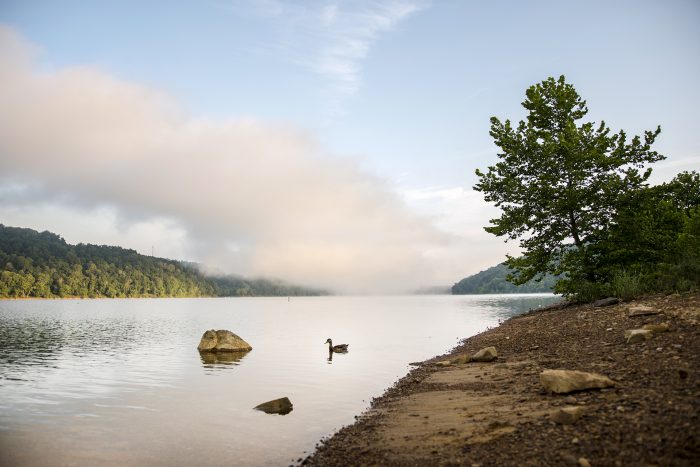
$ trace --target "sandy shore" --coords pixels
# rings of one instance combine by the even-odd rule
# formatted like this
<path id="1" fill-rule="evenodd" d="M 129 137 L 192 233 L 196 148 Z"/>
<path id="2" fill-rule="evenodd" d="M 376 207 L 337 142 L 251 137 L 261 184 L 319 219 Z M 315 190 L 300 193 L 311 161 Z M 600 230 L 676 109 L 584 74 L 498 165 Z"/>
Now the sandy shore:
<path id="1" fill-rule="evenodd" d="M 302 465 L 336 466 L 357 465 L 395 466 L 462 465 L 699 465 L 700 457 L 700 294 L 655 297 L 599 308 L 588 305 L 533 311 L 464 341 L 452 353 L 423 362 L 373 402 L 369 411 L 328 439 L 321 442 L 314 453 L 302 461 Z M 598 373 L 615 381 L 615 387 L 561 394 L 546 391 L 540 381 L 540 373 L 547 369 L 564 369 Z M 654 333 L 652 338 L 638 343 L 627 343 L 623 331 L 661 323 L 667 323 L 670 331 Z M 491 363 L 438 363 L 456 360 L 489 346 L 495 346 L 499 357 Z M 576 416 L 562 417 L 564 407 Z"/>

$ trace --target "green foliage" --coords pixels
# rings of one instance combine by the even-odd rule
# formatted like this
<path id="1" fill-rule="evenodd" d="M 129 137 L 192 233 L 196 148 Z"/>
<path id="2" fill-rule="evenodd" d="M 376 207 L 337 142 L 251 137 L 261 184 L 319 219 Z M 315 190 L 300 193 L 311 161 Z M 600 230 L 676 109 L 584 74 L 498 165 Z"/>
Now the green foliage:
<path id="1" fill-rule="evenodd" d="M 600 273 L 600 283 L 614 285 L 621 273 L 632 273 L 639 278 L 639 293 L 658 291 L 685 291 L 698 289 L 700 284 L 700 178 L 696 172 L 684 172 L 675 177 L 671 182 L 637 191 L 624 198 L 616 215 L 608 235 L 591 248 L 595 253 L 596 266 Z"/>
<path id="2" fill-rule="evenodd" d="M 511 280 L 518 285 L 546 274 L 562 275 L 555 290 L 566 295 L 591 295 L 632 261 L 626 260 L 618 265 L 618 260 L 639 253 L 637 246 L 632 247 L 636 252 L 601 247 L 601 242 L 619 246 L 624 242 L 630 246 L 633 234 L 650 244 L 644 251 L 644 262 L 653 262 L 660 242 L 668 241 L 667 230 L 658 231 L 656 223 L 667 223 L 670 230 L 675 231 L 677 224 L 674 211 L 660 220 L 647 217 L 644 233 L 635 233 L 624 216 L 635 216 L 636 209 L 647 193 L 647 180 L 652 171 L 646 166 L 665 158 L 650 148 L 660 132 L 660 128 L 629 139 L 624 131 L 613 134 L 603 121 L 598 126 L 591 122 L 578 123 L 588 112 L 585 102 L 562 75 L 558 80 L 550 78 L 529 88 L 523 105 L 528 111 L 527 121 L 520 121 L 515 129 L 508 119 L 503 123 L 494 116 L 491 120 L 491 135 L 500 149 L 499 162 L 484 172 L 476 170 L 479 180 L 474 189 L 483 193 L 485 198 L 501 209 L 501 217 L 492 220 L 486 231 L 511 240 L 518 239 L 524 252 L 520 258 L 509 257 L 506 264 L 516 271 Z M 610 254 L 619 255 L 618 259 L 610 258 Z"/>
<path id="3" fill-rule="evenodd" d="M 516 285 L 506 279 L 512 274 L 512 270 L 504 264 L 500 264 L 463 279 L 453 285 L 451 292 L 456 295 L 463 294 L 482 294 L 505 293 L 545 293 L 552 292 L 556 279 L 554 276 L 548 275 L 539 281 L 533 280 L 521 285 Z"/>
<path id="4" fill-rule="evenodd" d="M 285 284 L 281 282 L 263 279 L 250 280 L 234 276 L 209 277 L 201 274 L 195 265 L 172 260 L 141 255 L 132 250 L 111 246 L 99 246 L 86 244 L 69 245 L 58 235 L 48 232 L 39 233 L 33 230 L 0 225 L 0 297 L 26 298 L 30 297 L 169 297 L 228 296 L 259 296 L 318 295 L 324 292 Z"/>
<path id="5" fill-rule="evenodd" d="M 609 290 L 609 295 L 617 297 L 623 300 L 629 300 L 639 295 L 644 292 L 641 274 L 632 272 L 622 269 L 614 273 L 610 281 Z"/>

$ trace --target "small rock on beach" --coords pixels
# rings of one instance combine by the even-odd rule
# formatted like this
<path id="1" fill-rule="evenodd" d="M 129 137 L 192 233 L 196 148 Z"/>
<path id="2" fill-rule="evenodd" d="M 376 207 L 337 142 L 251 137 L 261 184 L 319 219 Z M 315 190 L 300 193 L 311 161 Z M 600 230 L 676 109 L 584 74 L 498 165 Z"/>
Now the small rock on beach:
<path id="1" fill-rule="evenodd" d="M 568 406 L 560 409 L 553 413 L 551 417 L 554 422 L 561 424 L 572 424 L 578 420 L 582 416 L 585 411 L 585 408 L 581 406 Z"/>
<path id="2" fill-rule="evenodd" d="M 595 307 L 604 307 L 614 305 L 620 303 L 620 299 L 619 299 L 615 297 L 609 297 L 607 298 L 598 300 L 594 302 L 593 302 L 592 306 Z"/>
<path id="3" fill-rule="evenodd" d="M 600 389 L 614 386 L 615 383 L 607 377 L 597 374 L 570 370 L 544 370 L 540 375 L 540 381 L 543 387 L 547 390 L 555 393 L 562 394 L 590 389 Z"/>
<path id="4" fill-rule="evenodd" d="M 629 317 L 647 316 L 652 315 L 656 315 L 661 313 L 660 311 L 652 307 L 645 305 L 635 305 L 628 308 L 629 313 Z"/>
<path id="5" fill-rule="evenodd" d="M 660 324 L 647 324 L 642 327 L 643 330 L 648 330 L 654 333 L 660 333 L 667 332 L 671 329 L 667 323 L 662 323 Z"/>
<path id="6" fill-rule="evenodd" d="M 496 359 L 499 356 L 495 347 L 491 346 L 492 347 L 487 347 L 482 349 L 473 355 L 470 360 L 474 362 L 490 362 Z"/>
<path id="7" fill-rule="evenodd" d="M 625 330 L 624 334 L 626 341 L 626 343 L 631 344 L 642 342 L 649 339 L 653 338 L 653 333 L 651 330 L 643 329 L 634 329 L 630 330 Z"/>

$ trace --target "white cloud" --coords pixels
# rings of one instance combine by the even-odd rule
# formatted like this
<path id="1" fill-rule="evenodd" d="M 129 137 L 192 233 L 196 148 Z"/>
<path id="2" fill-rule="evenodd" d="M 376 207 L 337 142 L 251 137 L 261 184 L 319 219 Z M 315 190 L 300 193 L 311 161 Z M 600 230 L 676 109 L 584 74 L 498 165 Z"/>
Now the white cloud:
<path id="1" fill-rule="evenodd" d="M 1 214 L 20 207 L 40 220 L 42 210 L 53 203 L 75 218 L 66 221 L 74 230 L 89 229 L 90 219 L 102 218 L 106 227 L 119 224 L 119 231 L 112 237 L 130 239 L 171 236 L 172 251 L 189 250 L 189 258 L 205 260 L 210 266 L 245 274 L 283 277 L 289 280 L 347 291 L 401 291 L 428 284 L 451 282 L 453 270 L 439 262 L 449 256 L 454 237 L 435 228 L 426 218 L 415 214 L 381 180 L 362 171 L 353 162 L 330 156 L 307 134 L 295 128 L 269 125 L 253 121 L 211 121 L 187 117 L 172 101 L 154 89 L 118 80 L 92 67 L 74 67 L 41 74 L 33 68 L 30 51 L 9 28 L 0 28 L 0 191 Z M 91 214 L 81 217 L 78 210 Z M 91 241 L 102 243 L 102 237 Z"/>
<path id="2" fill-rule="evenodd" d="M 372 47 L 382 34 L 390 31 L 411 15 L 425 8 L 428 3 L 424 0 L 385 0 L 375 1 L 363 0 L 348 2 L 332 1 L 291 3 L 266 0 L 254 4 L 258 13 L 281 20 L 280 28 L 286 31 L 279 46 L 290 59 L 323 77 L 328 83 L 324 90 L 329 113 L 334 114 L 342 113 L 342 107 L 345 100 L 360 89 L 362 66 Z"/>
<path id="3" fill-rule="evenodd" d="M 488 220 L 500 216 L 500 211 L 492 205 L 484 201 L 482 193 L 460 186 L 455 187 L 435 187 L 401 190 L 402 198 L 414 211 L 430 217 L 434 226 L 453 236 L 449 246 L 443 249 L 433 250 L 433 257 L 445 270 L 449 270 L 450 277 L 458 279 L 485 269 L 505 259 L 506 254 L 518 255 L 520 250 L 516 242 L 505 242 L 486 232 L 483 227 L 488 225 Z"/>

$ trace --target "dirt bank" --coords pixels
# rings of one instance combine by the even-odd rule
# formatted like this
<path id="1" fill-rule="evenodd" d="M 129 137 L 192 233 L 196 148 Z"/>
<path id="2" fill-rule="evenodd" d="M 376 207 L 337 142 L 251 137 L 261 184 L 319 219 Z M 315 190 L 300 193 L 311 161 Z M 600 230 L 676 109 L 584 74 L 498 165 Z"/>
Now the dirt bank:
<path id="1" fill-rule="evenodd" d="M 396 465 L 637 465 L 699 465 L 700 456 L 700 294 L 652 298 L 600 308 L 587 305 L 535 311 L 506 321 L 501 326 L 467 339 L 451 353 L 422 363 L 381 397 L 374 400 L 369 411 L 325 441 L 301 464 L 325 466 L 365 465 L 389 466 Z M 544 390 L 538 375 L 545 369 L 577 370 L 605 375 L 615 381 L 615 387 L 557 395 Z M 443 366 L 437 362 L 456 359 L 494 345 L 500 356 L 492 363 L 453 363 Z M 670 331 L 654 333 L 652 338 L 638 343 L 627 343 L 623 331 L 667 322 Z M 555 419 L 564 407 L 576 413 L 575 420 Z"/>

